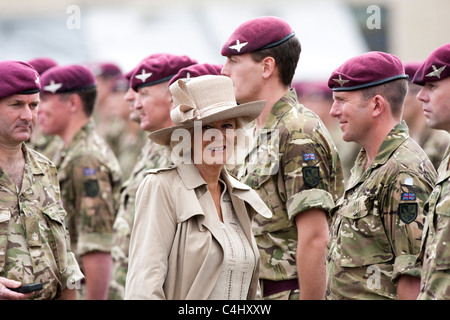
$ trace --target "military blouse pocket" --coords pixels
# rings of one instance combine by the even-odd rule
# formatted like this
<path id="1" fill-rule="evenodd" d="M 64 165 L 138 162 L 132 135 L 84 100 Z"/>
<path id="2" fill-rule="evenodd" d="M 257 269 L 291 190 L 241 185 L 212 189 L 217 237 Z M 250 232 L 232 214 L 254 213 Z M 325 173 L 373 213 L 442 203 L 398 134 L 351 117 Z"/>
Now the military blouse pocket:
<path id="1" fill-rule="evenodd" d="M 436 259 L 436 270 L 450 270 L 450 198 L 448 198 L 443 201 L 437 204 L 435 208 L 435 227 Z"/>
<path id="2" fill-rule="evenodd" d="M 378 211 L 377 200 L 373 197 L 369 197 L 363 196 L 352 201 L 338 213 L 343 216 L 340 227 L 339 234 L 341 250 L 341 266 L 348 267 L 356 267 L 386 262 L 394 258 L 389 241 L 385 233 L 382 221 Z"/>
<path id="3" fill-rule="evenodd" d="M 54 204 L 43 209 L 43 211 L 47 224 L 52 235 L 49 240 L 51 248 L 54 252 L 59 269 L 62 272 L 66 271 L 68 264 L 68 249 L 70 245 L 68 231 L 65 224 L 65 211 L 58 206 L 60 205 Z"/>
<path id="4" fill-rule="evenodd" d="M 8 240 L 8 232 L 9 224 L 11 216 L 10 210 L 0 208 L 0 273 L 3 271 L 6 257 L 6 253 Z"/>

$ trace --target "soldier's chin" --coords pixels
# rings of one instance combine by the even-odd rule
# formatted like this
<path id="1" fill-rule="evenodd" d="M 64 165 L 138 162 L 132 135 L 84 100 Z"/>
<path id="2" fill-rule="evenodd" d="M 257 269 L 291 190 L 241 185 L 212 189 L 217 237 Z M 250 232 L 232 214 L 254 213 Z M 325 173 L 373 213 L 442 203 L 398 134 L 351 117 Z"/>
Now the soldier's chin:
<path id="1" fill-rule="evenodd" d="M 428 127 L 432 128 L 432 129 L 449 131 L 450 129 L 450 123 L 448 124 L 443 123 L 437 120 L 430 117 L 427 117 L 426 122 Z"/>
<path id="2" fill-rule="evenodd" d="M 30 130 L 27 132 L 24 131 L 16 133 L 14 136 L 15 140 L 19 143 L 28 141 L 31 137 L 31 130 Z"/>

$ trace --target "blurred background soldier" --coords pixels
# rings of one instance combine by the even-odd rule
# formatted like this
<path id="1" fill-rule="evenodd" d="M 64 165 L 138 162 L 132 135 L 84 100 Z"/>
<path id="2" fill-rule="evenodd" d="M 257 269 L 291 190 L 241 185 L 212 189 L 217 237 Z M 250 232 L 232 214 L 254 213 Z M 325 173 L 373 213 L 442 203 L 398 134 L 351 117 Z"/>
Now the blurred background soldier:
<path id="1" fill-rule="evenodd" d="M 50 159 L 52 159 L 56 151 L 62 147 L 63 143 L 59 136 L 53 135 L 49 135 L 43 134 L 41 129 L 39 123 L 36 123 L 35 129 L 33 132 L 29 142 L 27 144 L 33 149 L 43 154 Z M 49 57 L 40 57 L 31 60 L 27 62 L 42 76 L 42 73 L 51 68 L 59 64 L 53 59 Z"/>
<path id="2" fill-rule="evenodd" d="M 342 139 L 342 134 L 338 122 L 335 118 L 331 117 L 330 112 L 333 101 L 332 93 L 331 89 L 327 86 L 327 81 L 321 82 L 311 81 L 293 83 L 293 87 L 296 91 L 299 102 L 318 115 L 327 128 L 336 146 L 341 161 L 345 182 L 350 178 L 350 170 L 353 166 L 360 149 L 360 146 L 354 142 L 347 142 Z"/>
<path id="3" fill-rule="evenodd" d="M 121 172 L 119 164 L 114 154 L 106 143 L 96 132 L 95 125 L 91 117 L 95 105 L 96 91 L 95 78 L 91 71 L 85 67 L 79 65 L 56 66 L 44 72 L 41 79 L 42 89 L 42 104 L 39 110 L 39 122 L 44 133 L 60 136 L 64 143 L 64 147 L 55 156 L 54 160 L 58 169 L 63 205 L 68 213 L 69 228 L 73 249 L 76 253 L 86 278 L 86 299 L 106 299 L 112 268 L 111 250 L 112 244 L 112 227 L 118 206 Z"/>
<path id="4" fill-rule="evenodd" d="M 128 73 L 130 89 L 126 93 L 125 99 L 134 105 L 139 115 L 140 128 L 145 132 L 151 132 L 172 125 L 170 117 L 170 111 L 172 107 L 172 97 L 167 83 L 183 68 L 198 62 L 188 57 L 162 53 L 152 55 L 142 60 L 132 71 Z M 135 211 L 135 199 L 137 190 L 145 176 L 147 170 L 165 167 L 171 164 L 169 148 L 154 143 L 148 139 L 128 179 L 121 187 L 119 212 L 114 223 L 114 245 L 112 253 L 113 261 L 113 276 L 111 281 L 109 299 L 123 299 L 128 263 L 129 244 Z"/>

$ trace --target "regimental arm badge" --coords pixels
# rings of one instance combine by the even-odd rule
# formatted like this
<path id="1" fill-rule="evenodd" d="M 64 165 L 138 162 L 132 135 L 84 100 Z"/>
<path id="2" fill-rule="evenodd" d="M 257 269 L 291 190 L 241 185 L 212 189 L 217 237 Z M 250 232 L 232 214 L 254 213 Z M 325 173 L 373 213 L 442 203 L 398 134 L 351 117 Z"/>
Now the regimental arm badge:
<path id="1" fill-rule="evenodd" d="M 403 204 L 399 204 L 398 213 L 400 220 L 406 224 L 413 222 L 416 218 L 418 214 L 418 204 L 416 203 L 401 203 Z"/>
<path id="2" fill-rule="evenodd" d="M 87 197 L 97 197 L 97 196 L 99 193 L 100 189 L 99 185 L 98 180 L 93 179 L 89 179 L 84 182 L 84 190 Z"/>
<path id="3" fill-rule="evenodd" d="M 302 171 L 303 175 L 304 183 L 309 186 L 312 187 L 316 187 L 318 184 L 320 180 L 320 172 L 319 167 L 315 166 L 309 166 L 307 167 L 303 167 Z"/>

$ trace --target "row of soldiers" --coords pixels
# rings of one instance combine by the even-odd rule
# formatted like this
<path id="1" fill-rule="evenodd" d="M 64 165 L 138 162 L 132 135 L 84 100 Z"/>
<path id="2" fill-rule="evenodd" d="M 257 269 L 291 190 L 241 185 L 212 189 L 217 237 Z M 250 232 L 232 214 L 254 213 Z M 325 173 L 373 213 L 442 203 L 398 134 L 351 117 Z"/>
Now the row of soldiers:
<path id="1" fill-rule="evenodd" d="M 2 147 L 15 146 L 13 156 L 0 158 L 2 254 L 0 258 L 0 298 L 30 298 L 39 299 L 72 298 L 76 288 L 80 299 L 124 299 L 128 263 L 128 248 L 133 225 L 136 192 L 147 170 L 171 165 L 170 150 L 147 139 L 147 133 L 173 125 L 170 118 L 172 103 L 169 87 L 174 81 L 208 74 L 225 75 L 234 81 L 237 103 L 266 100 L 270 114 L 265 123 L 255 123 L 255 135 L 262 129 L 280 129 L 277 171 L 270 175 L 271 164 L 262 164 L 252 170 L 242 166 L 232 173 L 256 190 L 275 216 L 269 220 L 258 218 L 255 235 L 261 254 L 261 286 L 264 299 L 380 299 L 416 298 L 419 293 L 420 267 L 423 263 L 421 297 L 445 299 L 450 296 L 446 275 L 445 218 L 448 211 L 448 150 L 437 175 L 435 169 L 441 160 L 432 163 L 421 147 L 411 139 L 404 121 L 403 102 L 407 91 L 417 94 L 419 90 L 411 89 L 415 83 L 426 89 L 450 77 L 449 45 L 443 46 L 408 74 L 398 57 L 381 52 L 369 52 L 349 60 L 331 74 L 327 88 L 328 96 L 332 90 L 334 101 L 327 100 L 326 112 L 311 107 L 321 118 L 309 111 L 305 92 L 290 88 L 301 50 L 296 34 L 284 20 L 274 17 L 259 17 L 248 21 L 238 27 L 223 46 L 221 54 L 228 59 L 224 65 L 201 63 L 187 56 L 159 53 L 144 58 L 125 75 L 114 64 L 101 64 L 90 68 L 79 65 L 59 65 L 48 57 L 27 62 L 1 61 L 0 96 L 3 110 L 12 96 L 29 111 L 19 133 L 2 133 Z M 448 144 L 448 135 L 438 139 L 429 138 L 437 131 L 427 131 L 427 137 L 411 135 L 427 150 L 426 143 L 441 156 Z M 44 286 L 41 291 L 22 295 L 4 289 L 41 281 Z M 340 133 L 330 138 L 338 122 Z M 36 118 L 39 122 L 36 131 L 30 135 Z M 445 119 L 445 107 L 436 117 Z M 430 107 L 426 113 L 429 125 L 432 112 Z M 423 119 L 416 108 L 414 120 Z M 416 127 L 425 132 L 423 121 Z M 448 131 L 450 127 L 430 125 Z M 22 170 L 18 175 L 16 169 L 21 163 Z M 13 230 L 7 224 L 14 220 Z M 63 229 L 66 220 L 69 233 Z"/>

